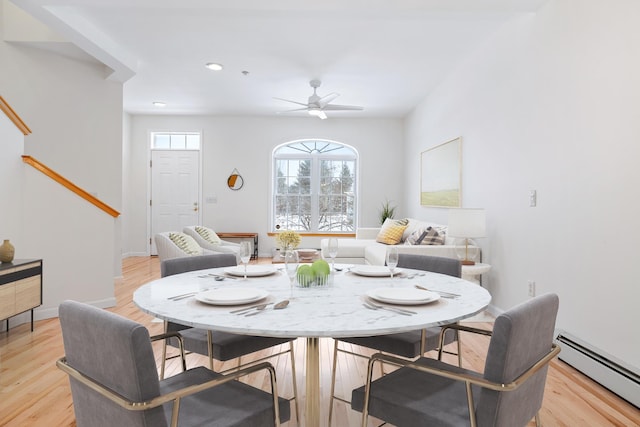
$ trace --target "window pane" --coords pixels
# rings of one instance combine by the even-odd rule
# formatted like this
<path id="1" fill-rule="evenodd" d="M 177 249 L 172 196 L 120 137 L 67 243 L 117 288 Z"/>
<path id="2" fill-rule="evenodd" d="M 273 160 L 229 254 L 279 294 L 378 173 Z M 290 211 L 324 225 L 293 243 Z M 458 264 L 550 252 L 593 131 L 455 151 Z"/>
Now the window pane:
<path id="1" fill-rule="evenodd" d="M 291 229 L 301 231 L 353 232 L 355 223 L 355 195 L 354 188 L 357 153 L 348 146 L 328 141 L 316 140 L 307 140 L 284 145 L 274 152 L 274 196 L 273 215 L 276 225 L 280 225 L 280 229 Z M 287 196 L 285 202 L 280 196 Z"/>
<path id="2" fill-rule="evenodd" d="M 170 147 L 170 136 L 166 134 L 154 134 L 153 137 L 153 143 L 152 148 L 159 149 L 169 149 Z"/>
<path id="3" fill-rule="evenodd" d="M 186 147 L 186 135 L 182 134 L 173 134 L 169 137 L 171 137 L 171 149 L 185 149 Z"/>
<path id="4" fill-rule="evenodd" d="M 192 150 L 200 150 L 200 145 L 201 135 L 198 133 L 152 133 L 152 149 L 164 149 L 183 150 L 187 149 Z"/>
<path id="5" fill-rule="evenodd" d="M 200 147 L 200 135 L 198 134 L 190 134 L 186 135 L 186 147 L 187 149 L 198 150 Z"/>

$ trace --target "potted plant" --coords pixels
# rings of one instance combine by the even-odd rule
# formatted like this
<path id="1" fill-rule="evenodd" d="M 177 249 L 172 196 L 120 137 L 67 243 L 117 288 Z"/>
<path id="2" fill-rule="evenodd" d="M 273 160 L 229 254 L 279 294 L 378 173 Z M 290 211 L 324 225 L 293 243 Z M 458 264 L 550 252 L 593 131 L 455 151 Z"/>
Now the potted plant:
<path id="1" fill-rule="evenodd" d="M 290 230 L 286 230 L 279 233 L 276 238 L 278 244 L 282 252 L 283 253 L 289 250 L 295 249 L 299 245 L 301 241 L 301 237 L 297 232 Z"/>
<path id="2" fill-rule="evenodd" d="M 393 218 L 394 214 L 395 214 L 396 206 L 392 206 L 390 201 L 388 199 L 383 203 L 382 204 L 382 208 L 379 213 L 380 223 L 382 226 L 387 218 Z"/>

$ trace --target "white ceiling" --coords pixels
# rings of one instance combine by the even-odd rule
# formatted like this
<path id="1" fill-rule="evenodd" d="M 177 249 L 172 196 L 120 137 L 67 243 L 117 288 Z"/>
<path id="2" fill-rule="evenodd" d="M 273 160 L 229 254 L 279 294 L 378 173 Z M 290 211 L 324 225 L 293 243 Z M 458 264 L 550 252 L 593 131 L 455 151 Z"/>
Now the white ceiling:
<path id="1" fill-rule="evenodd" d="M 403 117 L 419 102 L 458 64 L 509 19 L 538 10 L 545 0 L 178 0 L 12 0 L 18 5 L 75 45 L 113 70 L 109 78 L 124 82 L 124 110 L 131 113 L 211 114 L 226 115 L 273 115 L 296 106 L 272 98 L 279 97 L 305 102 L 312 91 L 308 81 L 317 78 L 323 80 L 319 95 L 335 92 L 342 94 L 334 103 L 364 106 L 361 112 L 329 112 L 329 117 Z M 224 71 L 214 73 L 203 66 L 208 62 L 218 62 L 224 64 Z M 168 104 L 163 110 L 153 106 L 152 101 L 163 101 Z"/>

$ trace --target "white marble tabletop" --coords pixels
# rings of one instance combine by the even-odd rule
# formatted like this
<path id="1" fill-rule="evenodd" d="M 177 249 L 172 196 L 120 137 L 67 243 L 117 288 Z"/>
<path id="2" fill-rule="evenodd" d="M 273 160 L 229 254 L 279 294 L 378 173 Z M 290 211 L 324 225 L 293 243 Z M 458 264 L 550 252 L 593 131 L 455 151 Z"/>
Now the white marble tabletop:
<path id="1" fill-rule="evenodd" d="M 492 298 L 485 288 L 464 280 L 436 273 L 418 272 L 422 275 L 407 279 L 411 270 L 406 270 L 398 277 L 363 277 L 347 271 L 332 273 L 331 283 L 328 287 L 305 288 L 295 287 L 292 295 L 288 277 L 280 269 L 270 276 L 230 279 L 216 281 L 213 276 L 200 277 L 209 273 L 223 274 L 223 269 L 212 269 L 175 275 L 156 280 L 144 285 L 134 292 L 133 301 L 143 311 L 159 318 L 190 326 L 243 334 L 277 337 L 340 337 L 376 335 L 415 330 L 425 327 L 451 323 L 474 315 L 486 308 Z M 273 310 L 271 305 L 258 315 L 246 317 L 229 312 L 242 306 L 218 306 L 201 303 L 192 297 L 176 301 L 167 298 L 195 291 L 227 287 L 247 287 L 263 289 L 270 293 L 265 302 L 276 302 L 286 299 L 290 300 L 289 306 L 282 310 Z M 437 301 L 422 305 L 401 306 L 418 314 L 407 316 L 383 310 L 376 311 L 365 308 L 363 304 L 368 290 L 385 287 L 402 288 L 412 288 L 417 284 L 436 290 L 444 291 L 462 295 L 454 299 L 441 298 Z"/>

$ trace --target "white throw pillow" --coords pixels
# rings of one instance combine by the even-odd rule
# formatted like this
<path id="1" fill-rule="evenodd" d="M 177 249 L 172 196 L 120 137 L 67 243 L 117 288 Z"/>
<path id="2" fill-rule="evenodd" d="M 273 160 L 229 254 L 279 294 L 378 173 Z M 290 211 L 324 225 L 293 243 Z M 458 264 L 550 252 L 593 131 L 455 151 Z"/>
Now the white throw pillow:
<path id="1" fill-rule="evenodd" d="M 190 236 L 180 232 L 173 232 L 169 234 L 169 239 L 177 246 L 186 253 L 190 255 L 200 255 L 203 253 L 202 249 L 195 240 Z"/>
<path id="2" fill-rule="evenodd" d="M 218 245 L 222 243 L 222 241 L 216 233 L 212 229 L 205 227 L 199 226 L 195 226 L 195 230 L 203 239 L 212 244 L 214 244 Z"/>

